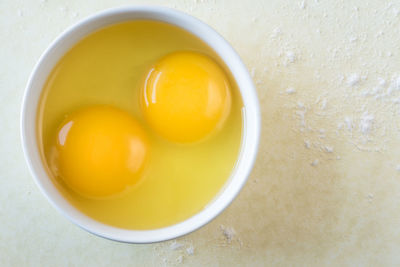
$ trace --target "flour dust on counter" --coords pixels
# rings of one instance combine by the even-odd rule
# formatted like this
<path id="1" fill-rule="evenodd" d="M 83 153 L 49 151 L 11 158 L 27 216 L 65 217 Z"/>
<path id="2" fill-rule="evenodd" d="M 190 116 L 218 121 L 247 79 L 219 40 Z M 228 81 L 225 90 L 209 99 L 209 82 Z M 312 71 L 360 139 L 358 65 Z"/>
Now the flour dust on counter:
<path id="1" fill-rule="evenodd" d="M 385 28 L 399 20 L 398 14 L 399 10 L 392 2 L 383 7 L 383 12 L 388 14 L 382 22 L 377 26 L 379 30 L 374 36 L 368 36 L 360 30 L 361 25 L 351 23 L 347 32 L 347 37 L 337 42 L 333 42 L 323 49 L 329 56 L 322 61 L 316 62 L 316 51 L 297 45 L 294 41 L 294 34 L 285 32 L 280 25 L 275 27 L 269 36 L 268 44 L 279 44 L 275 57 L 270 64 L 276 68 L 264 67 L 262 72 L 255 67 L 251 67 L 251 74 L 257 84 L 262 84 L 269 78 L 273 79 L 277 76 L 286 75 L 288 80 L 296 80 L 297 83 L 290 83 L 280 93 L 281 98 L 287 96 L 287 100 L 280 100 L 285 108 L 293 111 L 293 118 L 296 122 L 292 130 L 304 136 L 304 148 L 313 150 L 313 155 L 318 154 L 320 159 L 311 160 L 311 167 L 327 161 L 343 159 L 335 148 L 335 143 L 346 143 L 351 145 L 355 150 L 367 152 L 386 152 L 388 140 L 400 130 L 397 117 L 400 113 L 400 73 L 391 71 L 389 64 L 384 64 L 382 70 L 377 71 L 372 63 L 383 56 L 392 62 L 400 56 L 394 51 L 384 51 L 375 49 L 369 54 L 361 49 L 376 43 L 379 47 L 385 34 Z M 361 66 L 345 68 L 346 72 L 335 67 L 358 55 L 363 60 Z M 304 0 L 299 5 L 304 12 L 303 20 L 309 19 L 315 11 L 312 7 L 317 7 L 317 2 L 308 6 Z M 312 38 L 326 38 L 331 30 L 323 23 L 315 31 Z M 298 75 L 301 67 L 302 75 L 313 78 L 307 81 L 300 78 L 295 79 L 293 75 Z M 358 17 L 360 12 L 359 6 L 354 6 L 351 16 Z M 316 94 L 311 94 L 306 87 L 314 87 L 320 85 Z M 323 12 L 322 16 L 328 22 L 330 15 Z M 337 25 L 341 24 L 337 18 L 332 18 Z M 260 91 L 261 98 L 269 92 Z M 379 13 L 375 11 L 373 16 L 378 17 Z M 321 30 L 324 25 L 327 30 Z M 384 117 L 383 114 L 392 114 Z M 252 20 L 254 24 L 258 20 Z"/>
<path id="2" fill-rule="evenodd" d="M 400 66 L 400 19 L 398 2 L 378 1 L 308 1 L 292 3 L 283 1 L 275 22 L 265 26 L 265 14 L 250 23 L 254 27 L 266 27 L 263 34 L 253 36 L 254 43 L 247 46 L 256 51 L 256 55 L 249 53 L 248 65 L 258 90 L 262 109 L 262 133 L 260 156 L 251 179 L 244 191 L 242 200 L 264 203 L 246 210 L 258 219 L 250 220 L 263 235 L 255 234 L 246 226 L 237 227 L 237 233 L 246 230 L 246 239 L 259 242 L 249 242 L 256 252 L 268 254 L 271 250 L 277 266 L 301 262 L 306 265 L 315 266 L 335 263 L 339 265 L 354 265 L 372 262 L 377 265 L 389 265 L 400 260 L 390 251 L 400 246 L 396 240 L 398 234 L 395 225 L 399 223 L 399 218 L 392 218 L 392 212 L 399 213 L 400 193 Z M 385 251 L 374 252 L 378 243 L 385 247 Z M 360 260 L 365 253 L 371 255 L 364 261 Z M 256 222 L 261 216 L 265 223 Z M 245 225 L 249 221 L 238 219 Z M 389 245 L 383 240 L 391 240 Z"/>
<path id="3" fill-rule="evenodd" d="M 160 259 L 165 266 L 178 266 L 184 264 L 190 264 L 192 257 L 205 252 L 207 248 L 211 247 L 215 249 L 226 249 L 231 251 L 238 250 L 242 248 L 248 248 L 248 246 L 244 246 L 244 244 L 233 226 L 229 226 L 221 223 L 219 226 L 215 228 L 217 235 L 214 239 L 206 239 L 201 243 L 197 242 L 189 237 L 183 237 L 166 242 L 158 243 L 153 246 L 153 250 L 156 257 Z"/>
<path id="4" fill-rule="evenodd" d="M 192 241 L 171 240 L 173 241 L 161 243 L 154 246 L 153 249 L 155 254 L 161 261 L 165 266 L 169 266 L 180 265 L 191 258 L 195 253 L 195 248 Z"/>

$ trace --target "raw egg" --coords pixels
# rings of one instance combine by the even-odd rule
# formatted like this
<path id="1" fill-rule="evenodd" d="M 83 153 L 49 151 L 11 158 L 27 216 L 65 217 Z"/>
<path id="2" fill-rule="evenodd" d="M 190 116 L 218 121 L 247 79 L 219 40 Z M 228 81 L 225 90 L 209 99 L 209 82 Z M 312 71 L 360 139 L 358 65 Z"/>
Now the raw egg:
<path id="1" fill-rule="evenodd" d="M 215 51 L 199 38 L 187 31 L 171 24 L 152 20 L 134 20 L 114 24 L 97 30 L 81 39 L 62 56 L 48 76 L 38 104 L 36 134 L 41 155 L 51 181 L 65 200 L 84 215 L 100 223 L 121 229 L 138 230 L 158 229 L 174 225 L 194 216 L 210 204 L 224 187 L 236 166 L 243 138 L 243 103 L 238 85 L 223 64 L 222 60 Z"/>
<path id="2" fill-rule="evenodd" d="M 122 192 L 132 185 L 138 182 L 149 153 L 149 145 L 144 131 L 135 118 L 128 113 L 119 109 L 107 106 L 96 106 L 80 110 L 67 117 L 60 127 L 57 135 L 56 146 L 58 154 L 59 175 L 70 188 L 82 195 L 89 197 L 105 197 Z"/>
<path id="3" fill-rule="evenodd" d="M 229 81 L 227 76 L 221 67 L 211 58 L 203 54 L 195 52 L 184 51 L 170 54 L 162 58 L 152 66 L 146 77 L 142 94 L 142 108 L 146 119 L 150 126 L 161 136 L 171 141 L 179 143 L 186 143 L 200 141 L 222 126 L 231 108 L 231 97 Z"/>

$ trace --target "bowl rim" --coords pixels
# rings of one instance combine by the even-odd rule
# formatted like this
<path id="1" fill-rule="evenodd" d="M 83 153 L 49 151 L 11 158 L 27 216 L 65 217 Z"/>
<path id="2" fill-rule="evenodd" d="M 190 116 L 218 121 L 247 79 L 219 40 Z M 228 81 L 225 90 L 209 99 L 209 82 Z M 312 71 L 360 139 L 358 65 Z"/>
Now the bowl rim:
<path id="1" fill-rule="evenodd" d="M 108 9 L 97 13 L 86 18 L 71 26 L 57 37 L 42 54 L 30 75 L 23 98 L 21 114 L 21 136 L 23 152 L 31 174 L 36 184 L 42 193 L 57 211 L 78 226 L 91 233 L 111 240 L 130 243 L 150 243 L 170 240 L 190 233 L 207 224 L 221 213 L 233 200 L 241 190 L 249 176 L 257 155 L 260 135 L 260 125 L 261 117 L 257 94 L 251 77 L 245 65 L 230 44 L 212 28 L 200 20 L 182 12 L 167 7 L 151 6 L 130 6 Z M 54 66 L 69 48 L 88 34 L 105 26 L 125 21 L 143 19 L 162 21 L 177 26 L 198 37 L 214 50 L 231 72 L 233 77 L 237 83 L 243 102 L 244 123 L 242 142 L 236 166 L 225 185 L 209 204 L 193 216 L 179 223 L 166 227 L 148 230 L 128 230 L 104 224 L 89 217 L 71 205 L 58 191 L 49 177 L 42 162 L 37 143 L 36 121 L 38 106 L 43 85 Z"/>

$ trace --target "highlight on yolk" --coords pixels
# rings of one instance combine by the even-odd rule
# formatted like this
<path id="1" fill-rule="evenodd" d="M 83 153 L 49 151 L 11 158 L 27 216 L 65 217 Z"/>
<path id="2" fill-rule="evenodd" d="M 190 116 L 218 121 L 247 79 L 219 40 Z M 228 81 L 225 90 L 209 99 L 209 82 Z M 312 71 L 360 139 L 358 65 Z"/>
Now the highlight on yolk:
<path id="1" fill-rule="evenodd" d="M 145 117 L 150 126 L 160 135 L 173 142 L 184 143 L 200 141 L 222 126 L 231 108 L 231 94 L 228 78 L 221 67 L 213 60 L 209 57 L 201 53 L 184 51 L 170 54 L 162 58 L 152 67 L 147 75 L 142 92 L 142 106 Z"/>
<path id="2" fill-rule="evenodd" d="M 129 186 L 135 184 L 139 179 L 149 152 L 149 145 L 144 131 L 134 117 L 124 111 L 108 106 L 96 106 L 83 109 L 69 116 L 61 125 L 58 132 L 56 146 L 58 153 L 58 171 L 61 177 L 68 186 L 79 194 L 89 197 L 105 197 L 122 192 Z"/>

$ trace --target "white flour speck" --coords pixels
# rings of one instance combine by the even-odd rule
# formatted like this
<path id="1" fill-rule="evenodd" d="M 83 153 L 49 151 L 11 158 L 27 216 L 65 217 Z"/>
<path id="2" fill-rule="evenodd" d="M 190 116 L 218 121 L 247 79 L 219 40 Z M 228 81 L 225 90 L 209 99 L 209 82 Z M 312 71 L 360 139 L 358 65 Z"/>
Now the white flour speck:
<path id="1" fill-rule="evenodd" d="M 296 92 L 296 90 L 294 88 L 290 87 L 288 88 L 287 88 L 285 92 L 287 93 L 285 94 L 295 94 Z"/>
<path id="2" fill-rule="evenodd" d="M 344 120 L 348 131 L 352 131 L 353 127 L 353 122 L 352 118 L 348 117 L 345 117 Z"/>
<path id="3" fill-rule="evenodd" d="M 311 145 L 310 141 L 306 140 L 304 142 L 304 146 L 308 149 L 310 149 Z"/>
<path id="4" fill-rule="evenodd" d="M 296 115 L 299 117 L 300 121 L 300 125 L 301 127 L 305 127 L 306 124 L 305 119 L 306 110 L 304 109 L 300 110 L 298 110 L 296 111 Z"/>
<path id="5" fill-rule="evenodd" d="M 222 230 L 223 235 L 228 243 L 230 243 L 232 241 L 236 234 L 236 232 L 233 227 L 226 227 L 222 225 L 220 225 L 220 229 Z"/>
<path id="6" fill-rule="evenodd" d="M 188 255 L 193 255 L 194 253 L 194 248 L 191 244 L 190 246 L 186 248 L 186 251 Z"/>
<path id="7" fill-rule="evenodd" d="M 181 249 L 184 245 L 183 244 L 176 241 L 173 241 L 170 245 L 170 250 L 177 250 Z"/>
<path id="8" fill-rule="evenodd" d="M 354 42 L 358 40 L 358 37 L 354 36 L 352 36 L 349 38 L 349 42 L 353 43 Z"/>
<path id="9" fill-rule="evenodd" d="M 296 56 L 294 52 L 292 51 L 287 51 L 286 54 L 286 56 L 288 60 L 288 62 L 293 63 L 296 61 Z"/>
<path id="10" fill-rule="evenodd" d="M 311 166 L 317 166 L 319 164 L 319 160 L 317 159 L 315 159 L 311 164 Z"/>
<path id="11" fill-rule="evenodd" d="M 381 86 L 385 86 L 386 84 L 386 80 L 381 77 L 379 77 L 378 80 L 378 84 Z"/>
<path id="12" fill-rule="evenodd" d="M 355 73 L 352 74 L 348 76 L 346 81 L 349 86 L 354 86 L 358 84 L 360 80 L 360 75 L 359 75 Z"/>
<path id="13" fill-rule="evenodd" d="M 326 109 L 327 104 L 327 100 L 325 97 L 321 102 L 321 109 L 324 110 Z"/>
<path id="14" fill-rule="evenodd" d="M 278 27 L 279 28 L 275 28 L 272 33 L 271 37 L 273 38 L 277 38 L 282 33 L 280 28 Z"/>
<path id="15" fill-rule="evenodd" d="M 371 203 L 374 197 L 374 195 L 370 193 L 371 194 L 368 194 L 366 198 L 367 198 L 368 202 L 370 202 Z"/>
<path id="16" fill-rule="evenodd" d="M 374 116 L 370 114 L 367 111 L 362 114 L 359 126 L 359 128 L 362 134 L 369 134 L 371 130 L 372 126 L 374 122 Z"/>
<path id="17" fill-rule="evenodd" d="M 330 153 L 332 153 L 334 150 L 332 146 L 325 146 L 323 147 L 325 152 Z"/>

